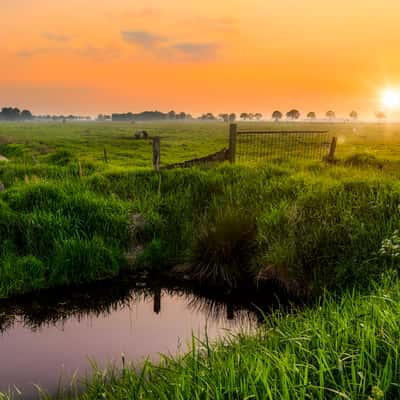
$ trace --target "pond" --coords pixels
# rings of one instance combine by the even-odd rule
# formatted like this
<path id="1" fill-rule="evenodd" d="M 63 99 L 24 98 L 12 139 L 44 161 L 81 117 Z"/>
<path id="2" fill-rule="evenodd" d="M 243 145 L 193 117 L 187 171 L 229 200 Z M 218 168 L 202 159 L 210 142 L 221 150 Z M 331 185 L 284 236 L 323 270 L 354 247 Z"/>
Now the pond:
<path id="1" fill-rule="evenodd" d="M 228 335 L 232 332 L 254 330 L 264 317 L 262 310 L 268 310 L 275 298 L 273 292 L 268 289 L 262 291 L 246 290 L 228 293 L 207 293 L 193 287 L 182 287 L 172 283 L 165 284 L 149 284 L 131 277 L 125 277 L 110 281 L 106 281 L 77 289 L 46 291 L 14 300 L 0 302 L 0 392 L 16 392 L 15 398 L 38 399 L 36 384 L 51 394 L 55 394 L 60 386 L 67 388 L 74 376 L 83 377 L 92 372 L 91 361 L 95 360 L 100 369 L 112 363 L 121 366 L 122 356 L 138 365 L 146 358 L 158 362 L 161 353 L 174 355 L 186 351 L 193 334 L 201 339 L 206 334 L 211 339 Z"/>

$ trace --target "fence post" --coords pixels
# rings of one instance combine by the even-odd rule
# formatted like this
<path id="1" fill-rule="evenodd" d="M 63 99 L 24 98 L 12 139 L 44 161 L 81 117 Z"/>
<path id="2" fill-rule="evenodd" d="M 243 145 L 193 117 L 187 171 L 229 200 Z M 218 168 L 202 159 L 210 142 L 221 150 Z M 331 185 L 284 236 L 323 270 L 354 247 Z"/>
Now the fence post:
<path id="1" fill-rule="evenodd" d="M 230 124 L 229 141 L 229 161 L 232 163 L 236 162 L 235 161 L 236 149 L 237 129 L 237 124 Z"/>
<path id="2" fill-rule="evenodd" d="M 327 158 L 328 162 L 333 162 L 334 160 L 337 143 L 337 138 L 335 137 L 333 137 L 332 140 L 330 147 L 329 153 Z"/>
<path id="3" fill-rule="evenodd" d="M 159 172 L 160 168 L 160 137 L 154 137 L 153 140 L 153 166 L 155 171 Z"/>
<path id="4" fill-rule="evenodd" d="M 108 163 L 108 156 L 106 148 L 104 146 L 103 152 L 104 162 L 107 163 Z"/>

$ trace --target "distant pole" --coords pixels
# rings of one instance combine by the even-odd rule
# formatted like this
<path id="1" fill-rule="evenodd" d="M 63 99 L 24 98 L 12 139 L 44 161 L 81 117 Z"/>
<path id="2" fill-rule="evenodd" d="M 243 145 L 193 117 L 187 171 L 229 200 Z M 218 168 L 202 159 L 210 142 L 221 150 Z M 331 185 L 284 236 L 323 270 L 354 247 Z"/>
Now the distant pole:
<path id="1" fill-rule="evenodd" d="M 103 150 L 104 158 L 104 162 L 107 163 L 108 163 L 108 156 L 106 148 L 104 146 L 104 152 Z"/>
<path id="2" fill-rule="evenodd" d="M 155 171 L 158 172 L 159 172 L 160 168 L 160 137 L 154 137 L 153 140 L 153 166 Z"/>
<path id="3" fill-rule="evenodd" d="M 328 162 L 333 162 L 334 160 L 336 150 L 337 142 L 337 138 L 335 137 L 333 137 L 332 140 L 330 147 L 329 153 L 327 158 L 328 160 Z"/>
<path id="4" fill-rule="evenodd" d="M 236 148 L 237 130 L 237 124 L 230 124 L 229 139 L 229 159 L 231 163 L 235 163 Z"/>

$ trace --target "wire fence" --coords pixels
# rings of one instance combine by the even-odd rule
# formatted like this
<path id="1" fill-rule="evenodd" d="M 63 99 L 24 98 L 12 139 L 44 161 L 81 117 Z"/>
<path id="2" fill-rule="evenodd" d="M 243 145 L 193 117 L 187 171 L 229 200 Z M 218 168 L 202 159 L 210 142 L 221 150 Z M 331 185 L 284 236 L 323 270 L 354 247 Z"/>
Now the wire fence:
<path id="1" fill-rule="evenodd" d="M 327 156 L 331 143 L 329 136 L 328 131 L 238 131 L 237 133 L 235 157 L 238 162 L 255 162 L 267 160 L 321 160 Z"/>

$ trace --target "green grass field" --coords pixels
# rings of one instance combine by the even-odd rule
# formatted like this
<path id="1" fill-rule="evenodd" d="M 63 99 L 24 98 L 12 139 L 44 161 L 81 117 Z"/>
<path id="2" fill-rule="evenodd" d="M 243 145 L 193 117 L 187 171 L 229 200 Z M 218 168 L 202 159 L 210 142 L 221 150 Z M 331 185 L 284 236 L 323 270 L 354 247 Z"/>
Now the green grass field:
<path id="1" fill-rule="evenodd" d="M 18 123 L 0 123 L 0 153 L 15 160 L 32 163 L 32 154 L 37 162 L 52 163 L 51 155 L 58 151 L 67 151 L 83 162 L 97 163 L 103 161 L 103 148 L 107 149 L 110 165 L 122 167 L 151 167 L 151 147 L 148 141 L 132 139 L 137 130 L 147 130 L 151 136 L 160 136 L 162 141 L 162 160 L 164 164 L 179 162 L 212 153 L 228 146 L 228 125 L 221 122 L 152 122 L 132 124 L 110 123 Z M 396 159 L 400 153 L 400 124 L 323 123 L 270 123 L 264 122 L 250 123 L 239 122 L 239 129 L 299 130 L 328 130 L 331 135 L 338 137 L 338 158 L 344 158 L 359 153 L 364 153 L 378 158 L 391 160 Z"/>
<path id="2" fill-rule="evenodd" d="M 178 169 L 156 173 L 151 168 L 151 141 L 133 139 L 134 131 L 142 129 L 161 137 L 163 165 L 210 154 L 228 146 L 228 125 L 223 123 L 184 122 L 138 124 L 86 123 L 56 124 L 0 124 L 0 153 L 11 160 L 0 164 L 0 180 L 7 188 L 0 195 L 0 297 L 8 297 L 49 287 L 74 285 L 115 276 L 127 269 L 160 274 L 177 264 L 187 262 L 195 266 L 194 274 L 205 283 L 235 283 L 262 275 L 275 279 L 305 300 L 321 301 L 321 308 L 310 307 L 297 315 L 278 315 L 266 324 L 266 332 L 243 338 L 234 337 L 228 347 L 218 344 L 195 349 L 183 359 L 167 361 L 163 368 L 147 365 L 141 376 L 127 370 L 107 378 L 95 375 L 82 399 L 113 398 L 240 399 L 244 398 L 299 399 L 382 399 L 382 390 L 390 400 L 399 397 L 397 324 L 400 286 L 398 278 L 400 240 L 396 232 L 400 227 L 400 124 L 336 124 L 240 123 L 242 129 L 327 129 L 339 139 L 335 164 L 313 161 L 230 165 L 226 163 L 208 168 Z M 144 251 L 131 263 L 125 255 L 137 245 L 144 245 Z M 139 214 L 146 223 L 140 228 L 135 221 Z M 104 147 L 108 154 L 108 164 L 103 159 Z"/>

